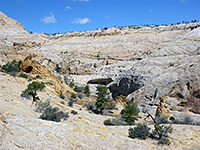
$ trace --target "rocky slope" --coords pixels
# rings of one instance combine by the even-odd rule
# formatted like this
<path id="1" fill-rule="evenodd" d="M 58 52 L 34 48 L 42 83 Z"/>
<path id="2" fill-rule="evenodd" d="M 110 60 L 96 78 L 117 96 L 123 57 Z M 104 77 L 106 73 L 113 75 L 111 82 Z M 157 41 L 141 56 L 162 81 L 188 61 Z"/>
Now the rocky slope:
<path id="1" fill-rule="evenodd" d="M 32 103 L 30 100 L 20 97 L 21 91 L 25 89 L 28 83 L 26 79 L 11 76 L 4 73 L 0 72 L 0 136 L 0 149 L 4 150 L 11 149 L 17 150 L 20 149 L 36 150 L 43 149 L 58 149 L 62 150 L 67 149 L 87 149 L 92 150 L 113 149 L 139 149 L 147 150 L 156 149 L 160 150 L 165 149 L 171 149 L 175 150 L 186 149 L 198 149 L 200 138 L 199 134 L 200 130 L 200 126 L 180 125 L 173 125 L 174 131 L 170 136 L 171 143 L 170 146 L 164 145 L 157 145 L 157 141 L 150 139 L 145 140 L 132 139 L 128 138 L 128 132 L 129 126 L 107 127 L 103 125 L 103 121 L 108 118 L 111 118 L 105 116 L 92 114 L 87 111 L 79 105 L 75 104 L 73 108 L 66 105 L 61 104 L 62 99 L 55 95 L 51 86 L 47 86 L 43 92 L 39 92 L 39 95 L 42 100 L 50 100 L 52 105 L 60 108 L 65 112 L 69 112 L 72 110 L 77 110 L 78 115 L 69 114 L 69 118 L 58 123 L 55 122 L 42 120 L 38 118 L 41 113 L 35 112 L 36 107 Z"/>
<path id="2" fill-rule="evenodd" d="M 44 91 L 39 93 L 42 100 L 50 100 L 53 106 L 57 106 L 65 112 L 69 112 L 73 109 L 77 111 L 79 115 L 74 115 L 70 114 L 70 118 L 59 123 L 38 119 L 40 114 L 34 111 L 36 107 L 31 105 L 31 101 L 21 97 L 21 93 L 29 82 L 25 79 L 15 78 L 0 71 L 0 149 L 111 149 L 199 149 L 200 135 L 200 130 L 199 126 L 180 125 L 173 125 L 175 130 L 170 136 L 172 143 L 170 146 L 161 146 L 151 139 L 145 140 L 131 139 L 127 137 L 128 126 L 110 127 L 103 126 L 103 121 L 111 117 L 92 114 L 85 110 L 81 105 L 75 104 L 74 109 L 65 105 L 69 100 L 70 93 L 75 92 L 64 83 L 73 78 L 80 85 L 101 83 L 106 84 L 107 80 L 110 85 L 107 85 L 112 93 L 113 99 L 120 103 L 118 106 L 123 108 L 122 104 L 127 100 L 136 102 L 140 111 L 144 113 L 147 111 L 153 115 L 156 113 L 156 109 L 159 104 L 159 100 L 160 96 L 166 96 L 165 101 L 174 118 L 182 122 L 187 121 L 191 124 L 200 124 L 199 102 L 200 98 L 200 22 L 176 25 L 147 26 L 116 27 L 108 29 L 100 29 L 92 31 L 78 32 L 50 35 L 42 33 L 29 34 L 21 24 L 0 12 L 0 67 L 6 63 L 14 59 L 19 60 L 25 60 L 20 70 L 31 76 L 33 80 L 42 81 L 48 83 Z M 63 100 L 58 97 L 61 91 L 67 100 Z M 93 94 L 95 94 L 95 85 L 90 85 Z M 60 73 L 56 72 L 56 66 L 60 68 Z M 40 75 L 40 80 L 35 76 Z M 84 99 L 78 104 L 83 104 Z"/>

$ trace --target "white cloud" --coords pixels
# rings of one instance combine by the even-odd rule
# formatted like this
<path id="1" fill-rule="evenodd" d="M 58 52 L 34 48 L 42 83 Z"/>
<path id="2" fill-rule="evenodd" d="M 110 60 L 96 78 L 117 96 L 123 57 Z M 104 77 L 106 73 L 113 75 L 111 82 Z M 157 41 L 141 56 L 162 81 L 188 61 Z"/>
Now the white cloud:
<path id="1" fill-rule="evenodd" d="M 77 19 L 76 19 L 71 23 L 76 24 L 86 24 L 91 22 L 92 21 L 87 18 L 79 18 Z"/>
<path id="2" fill-rule="evenodd" d="M 54 16 L 53 13 L 50 13 L 50 16 L 44 16 L 44 18 L 40 20 L 43 22 L 47 24 L 50 23 L 56 23 L 57 21 Z"/>
<path id="3" fill-rule="evenodd" d="M 69 6 L 66 6 L 66 9 L 65 10 L 69 9 L 67 10 L 69 10 L 73 9 Z"/>

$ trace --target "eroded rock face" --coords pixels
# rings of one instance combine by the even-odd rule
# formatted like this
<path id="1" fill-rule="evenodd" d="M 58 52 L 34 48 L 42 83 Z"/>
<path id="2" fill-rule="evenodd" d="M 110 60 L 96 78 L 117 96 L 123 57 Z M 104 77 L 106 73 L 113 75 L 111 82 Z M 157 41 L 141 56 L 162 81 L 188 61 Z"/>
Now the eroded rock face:
<path id="1" fill-rule="evenodd" d="M 88 81 L 87 84 L 97 84 L 106 85 L 113 81 L 111 78 L 101 78 L 97 79 L 93 79 Z"/>
<path id="2" fill-rule="evenodd" d="M 23 62 L 20 67 L 20 70 L 27 73 L 28 74 L 35 76 L 35 78 L 39 78 L 48 83 L 52 83 L 51 84 L 47 84 L 54 88 L 57 95 L 60 95 L 61 93 L 67 98 L 71 96 L 71 94 L 66 91 L 73 92 L 75 91 L 72 89 L 62 81 L 58 78 L 51 74 L 51 73 L 46 67 L 41 65 L 41 64 L 34 60 L 33 59 L 34 56 L 27 56 L 23 61 Z"/>
<path id="3" fill-rule="evenodd" d="M 159 116 L 165 116 L 169 118 L 172 117 L 172 113 L 170 111 L 168 106 L 165 102 L 165 98 L 166 97 L 162 96 L 160 97 L 160 101 L 156 111 L 156 114 L 154 115 Z"/>
<path id="4" fill-rule="evenodd" d="M 197 52 L 200 42 L 198 39 L 200 38 L 200 28 L 197 28 L 185 34 L 182 38 L 178 39 L 162 48 L 150 54 L 150 56 L 145 58 L 134 64 L 132 68 L 128 70 L 124 73 L 112 83 L 110 85 L 111 91 L 113 92 L 114 96 L 118 94 L 128 96 L 129 100 L 135 100 L 140 105 L 144 104 L 153 105 L 159 105 L 159 96 L 167 96 L 178 99 L 182 105 L 182 111 L 186 107 L 191 107 L 190 111 L 198 112 L 195 107 L 200 105 L 197 102 L 198 96 L 196 97 L 190 98 L 190 95 L 196 95 L 192 92 L 198 93 L 197 85 L 199 85 L 200 77 L 200 57 Z M 140 78 L 134 82 L 135 76 L 148 77 L 146 80 Z M 170 107 L 170 109 L 175 110 L 181 111 L 181 108 Z M 189 103 L 190 99 L 194 99 L 190 101 L 196 101 Z M 192 87 L 196 90 L 191 91 Z M 143 83 L 141 84 L 134 84 L 136 83 Z"/>
<path id="5" fill-rule="evenodd" d="M 128 76 L 123 76 L 118 80 L 114 82 L 109 85 L 108 84 L 109 88 L 109 89 L 112 93 L 113 98 L 117 98 L 115 97 L 122 95 L 126 96 L 131 93 L 139 89 L 144 86 L 145 81 L 149 78 L 148 77 L 140 76 L 136 76 L 126 75 Z"/>

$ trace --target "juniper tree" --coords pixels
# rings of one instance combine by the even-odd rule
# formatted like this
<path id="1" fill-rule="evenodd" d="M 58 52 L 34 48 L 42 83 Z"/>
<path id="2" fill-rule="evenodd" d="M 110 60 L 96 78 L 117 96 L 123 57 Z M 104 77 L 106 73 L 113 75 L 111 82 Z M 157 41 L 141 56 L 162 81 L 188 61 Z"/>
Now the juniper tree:
<path id="1" fill-rule="evenodd" d="M 33 102 L 36 102 L 34 101 L 39 100 L 39 97 L 37 97 L 37 91 L 41 91 L 45 88 L 45 84 L 42 82 L 35 82 L 35 81 L 31 83 L 27 86 L 27 90 L 26 88 L 23 92 L 22 90 L 22 95 L 26 95 L 27 94 L 33 97 Z"/>

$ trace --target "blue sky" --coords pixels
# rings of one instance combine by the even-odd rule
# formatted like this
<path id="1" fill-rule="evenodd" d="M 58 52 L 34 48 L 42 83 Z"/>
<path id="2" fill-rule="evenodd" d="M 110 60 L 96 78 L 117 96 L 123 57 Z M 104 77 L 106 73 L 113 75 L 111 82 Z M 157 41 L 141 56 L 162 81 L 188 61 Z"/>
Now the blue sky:
<path id="1" fill-rule="evenodd" d="M 99 28 L 118 26 L 140 25 L 147 24 L 168 24 L 185 21 L 190 21 L 195 19 L 200 20 L 200 0 L 0 0 L 0 10 L 7 15 L 23 24 L 28 31 L 36 32 L 55 33 L 62 33 L 72 31 L 78 31 L 93 30 Z"/>

